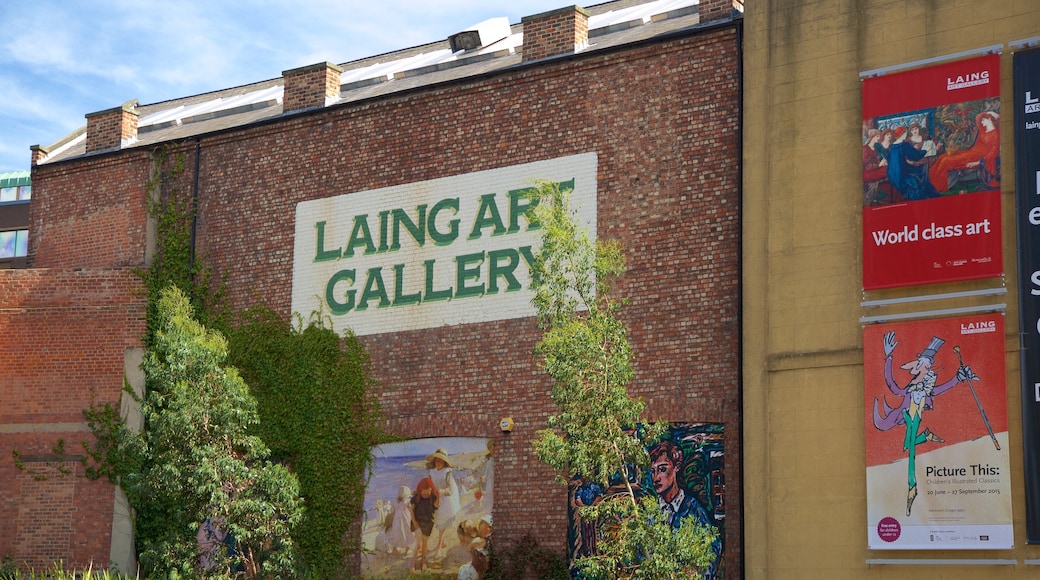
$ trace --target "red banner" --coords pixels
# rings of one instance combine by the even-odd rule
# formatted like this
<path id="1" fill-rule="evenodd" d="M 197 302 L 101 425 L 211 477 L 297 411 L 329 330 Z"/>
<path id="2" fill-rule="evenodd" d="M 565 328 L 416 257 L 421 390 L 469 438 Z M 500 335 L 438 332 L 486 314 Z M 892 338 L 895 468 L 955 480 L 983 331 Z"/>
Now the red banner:
<path id="1" fill-rule="evenodd" d="M 986 315 L 869 326 L 864 329 L 864 367 L 868 525 L 868 544 L 871 549 L 1009 549 L 1013 544 L 1005 373 L 1004 315 Z"/>
<path id="2" fill-rule="evenodd" d="M 999 54 L 863 80 L 862 143 L 863 179 L 863 286 L 867 290 L 998 276 L 1003 273 L 1000 199 L 1000 109 Z"/>

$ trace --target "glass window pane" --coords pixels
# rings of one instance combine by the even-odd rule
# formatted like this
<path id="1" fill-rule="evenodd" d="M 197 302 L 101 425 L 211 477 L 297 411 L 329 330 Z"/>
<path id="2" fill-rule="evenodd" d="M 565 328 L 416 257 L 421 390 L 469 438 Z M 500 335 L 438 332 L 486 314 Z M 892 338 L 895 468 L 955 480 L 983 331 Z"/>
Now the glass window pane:
<path id="1" fill-rule="evenodd" d="M 19 189 L 18 200 L 27 200 L 31 199 L 31 186 L 21 186 Z"/>
<path id="2" fill-rule="evenodd" d="M 27 238 L 28 230 L 20 230 L 16 232 L 15 253 L 15 257 L 25 257 L 27 254 Z"/>
<path id="3" fill-rule="evenodd" d="M 0 258 L 10 258 L 15 256 L 15 250 L 16 232 L 12 231 L 8 231 L 4 232 L 0 232 Z"/>
<path id="4" fill-rule="evenodd" d="M 27 250 L 28 230 L 18 230 L 14 231 L 6 231 L 0 232 L 0 258 L 23 257 L 27 255 Z"/>
<path id="5" fill-rule="evenodd" d="M 0 189 L 0 202 L 4 202 L 13 201 L 17 200 L 17 187 L 8 187 Z"/>

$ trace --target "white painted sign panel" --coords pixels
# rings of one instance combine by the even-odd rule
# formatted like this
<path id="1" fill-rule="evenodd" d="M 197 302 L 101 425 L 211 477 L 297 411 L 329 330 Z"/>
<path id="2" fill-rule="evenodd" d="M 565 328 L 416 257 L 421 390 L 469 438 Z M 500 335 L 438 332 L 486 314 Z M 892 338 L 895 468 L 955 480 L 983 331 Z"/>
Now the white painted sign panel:
<path id="1" fill-rule="evenodd" d="M 541 242 L 541 230 L 527 216 L 534 203 L 529 194 L 539 181 L 552 181 L 572 189 L 571 205 L 592 240 L 596 235 L 597 154 L 582 154 L 303 202 L 297 204 L 292 287 L 292 310 L 305 316 L 320 309 L 330 315 L 337 333 L 350 328 L 358 336 L 533 316 L 530 265 Z"/>

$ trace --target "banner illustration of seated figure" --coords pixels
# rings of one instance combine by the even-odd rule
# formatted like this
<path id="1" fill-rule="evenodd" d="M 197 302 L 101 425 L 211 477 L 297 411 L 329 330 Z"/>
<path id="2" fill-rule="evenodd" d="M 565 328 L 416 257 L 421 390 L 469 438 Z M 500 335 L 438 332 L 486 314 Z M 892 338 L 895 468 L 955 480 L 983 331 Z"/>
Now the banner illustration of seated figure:
<path id="1" fill-rule="evenodd" d="M 866 290 L 998 276 L 1003 273 L 1000 201 L 1001 178 L 999 54 L 864 79 L 863 84 L 862 162 L 863 198 L 863 285 Z"/>
<path id="2" fill-rule="evenodd" d="M 868 503 L 868 542 L 871 549 L 1005 549 L 1011 547 L 1010 466 L 1007 449 L 1007 419 L 1004 374 L 1003 315 L 995 315 L 870 326 L 864 330 L 864 354 Z"/>

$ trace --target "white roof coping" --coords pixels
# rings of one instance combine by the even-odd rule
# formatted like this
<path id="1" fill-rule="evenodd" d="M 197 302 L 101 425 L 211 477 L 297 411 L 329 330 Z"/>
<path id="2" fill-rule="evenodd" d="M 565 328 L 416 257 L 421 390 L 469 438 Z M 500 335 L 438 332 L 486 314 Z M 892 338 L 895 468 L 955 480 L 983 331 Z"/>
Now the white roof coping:
<path id="1" fill-rule="evenodd" d="M 218 113 L 223 111 L 270 101 L 281 101 L 284 90 L 283 86 L 275 86 L 264 89 L 226 98 L 216 98 L 212 100 L 185 106 L 181 105 L 170 109 L 159 111 L 146 115 L 139 119 L 138 126 L 139 130 L 145 127 L 167 123 L 180 124 L 185 120 L 208 113 Z"/>
<path id="2" fill-rule="evenodd" d="M 471 27 L 461 33 L 478 31 L 482 45 L 478 48 L 462 49 L 453 52 L 448 48 L 431 51 L 343 71 L 340 78 L 341 90 L 347 91 L 358 87 L 412 77 L 456 66 L 514 54 L 523 49 L 523 32 L 513 32 L 506 18 L 491 18 Z M 230 97 L 220 97 L 185 105 L 159 103 L 147 107 L 155 112 L 140 116 L 137 129 L 142 133 L 259 109 L 282 103 L 284 88 L 281 84 L 269 85 L 265 88 Z M 686 16 L 695 13 L 700 0 L 654 0 L 642 4 L 589 16 L 590 38 L 656 21 Z M 49 159 L 85 140 L 85 131 L 48 154 Z M 326 106 L 344 100 L 342 96 L 326 98 Z M 470 37 L 467 42 L 458 45 L 473 44 Z"/>
<path id="3" fill-rule="evenodd" d="M 654 16 L 698 5 L 700 0 L 656 0 L 656 1 L 619 10 L 614 10 L 589 17 L 589 27 L 590 31 L 601 28 L 607 28 L 619 24 L 640 20 L 644 23 L 651 22 Z"/>

